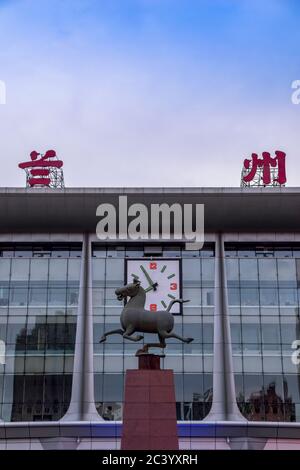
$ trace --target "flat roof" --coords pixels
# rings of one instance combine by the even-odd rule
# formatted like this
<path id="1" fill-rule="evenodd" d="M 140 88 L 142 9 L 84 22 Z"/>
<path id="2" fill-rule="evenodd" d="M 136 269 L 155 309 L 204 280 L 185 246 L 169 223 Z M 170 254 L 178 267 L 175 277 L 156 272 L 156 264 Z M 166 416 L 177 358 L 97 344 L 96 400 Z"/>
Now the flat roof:
<path id="1" fill-rule="evenodd" d="M 300 187 L 248 188 L 172 188 L 134 188 L 70 188 L 53 190 L 48 188 L 0 188 L 0 233 L 17 232 L 34 232 L 89 231 L 94 232 L 99 219 L 96 215 L 96 209 L 100 203 L 111 203 L 118 207 L 118 196 L 123 195 L 128 195 L 128 204 L 143 203 L 149 208 L 152 203 L 182 204 L 196 203 L 205 205 L 205 232 L 212 232 L 244 232 L 269 232 L 300 232 Z"/>

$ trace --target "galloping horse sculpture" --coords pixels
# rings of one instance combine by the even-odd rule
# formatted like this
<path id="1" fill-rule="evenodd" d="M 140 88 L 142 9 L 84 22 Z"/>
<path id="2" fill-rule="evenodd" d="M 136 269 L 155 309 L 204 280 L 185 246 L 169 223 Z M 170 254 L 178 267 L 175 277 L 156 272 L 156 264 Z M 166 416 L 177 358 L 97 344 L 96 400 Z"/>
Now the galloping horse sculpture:
<path id="1" fill-rule="evenodd" d="M 172 332 L 174 325 L 174 319 L 170 310 L 174 303 L 181 303 L 188 302 L 188 300 L 176 299 L 172 300 L 166 310 L 153 312 L 144 309 L 146 297 L 145 291 L 138 280 L 134 279 L 133 283 L 128 284 L 122 288 L 116 289 L 115 294 L 120 302 L 130 296 L 130 299 L 124 307 L 120 317 L 120 322 L 123 329 L 117 329 L 104 333 L 99 343 L 105 342 L 107 336 L 114 334 L 120 334 L 126 339 L 136 342 L 144 338 L 142 335 L 131 336 L 136 332 L 147 333 L 153 333 L 158 334 L 159 339 L 159 343 L 146 343 L 143 348 L 137 351 L 136 355 L 147 354 L 150 347 L 166 348 L 166 338 L 175 338 L 183 342 L 188 343 L 192 342 L 194 338 L 184 338 Z"/>

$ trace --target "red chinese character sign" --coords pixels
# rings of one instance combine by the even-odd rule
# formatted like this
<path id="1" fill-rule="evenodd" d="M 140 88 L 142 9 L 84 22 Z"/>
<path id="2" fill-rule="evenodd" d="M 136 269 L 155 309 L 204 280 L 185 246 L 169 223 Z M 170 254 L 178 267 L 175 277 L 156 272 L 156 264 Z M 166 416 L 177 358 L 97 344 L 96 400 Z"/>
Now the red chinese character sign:
<path id="1" fill-rule="evenodd" d="M 262 152 L 262 158 L 259 158 L 257 154 L 253 153 L 251 159 L 244 159 L 244 166 L 242 172 L 241 187 L 260 186 L 284 186 L 287 180 L 286 177 L 286 168 L 285 164 L 286 160 L 286 154 L 281 151 L 275 151 L 275 155 L 273 158 L 269 152 Z"/>
<path id="2" fill-rule="evenodd" d="M 49 150 L 44 155 L 32 150 L 30 154 L 30 161 L 20 163 L 18 168 L 24 169 L 26 173 L 26 187 L 39 187 L 60 188 L 64 188 L 64 179 L 62 167 L 63 165 L 63 161 L 59 160 L 54 150 Z"/>

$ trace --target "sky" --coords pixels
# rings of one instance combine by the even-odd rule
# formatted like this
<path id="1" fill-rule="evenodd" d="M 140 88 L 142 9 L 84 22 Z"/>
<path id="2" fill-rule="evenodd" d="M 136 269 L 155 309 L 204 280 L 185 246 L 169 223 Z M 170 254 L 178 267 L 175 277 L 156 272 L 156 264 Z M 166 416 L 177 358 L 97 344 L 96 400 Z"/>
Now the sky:
<path id="1" fill-rule="evenodd" d="M 243 160 L 255 152 L 282 150 L 287 153 L 287 186 L 300 186 L 300 106 L 292 103 L 292 82 L 300 79 L 300 1 L 293 0 L 0 0 L 0 80 L 6 85 L 6 104 L 0 104 L 0 187 L 25 187 L 25 174 L 18 167 L 19 162 L 28 160 L 32 149 L 44 154 L 47 149 L 54 149 L 63 161 L 66 187 L 216 186 L 239 187 Z"/>

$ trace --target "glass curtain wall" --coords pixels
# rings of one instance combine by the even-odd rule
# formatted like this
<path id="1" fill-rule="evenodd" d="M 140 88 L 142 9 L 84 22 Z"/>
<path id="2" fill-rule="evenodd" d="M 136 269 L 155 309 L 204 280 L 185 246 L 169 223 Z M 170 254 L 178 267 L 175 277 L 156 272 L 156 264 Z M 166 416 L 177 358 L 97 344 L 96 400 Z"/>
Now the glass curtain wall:
<path id="1" fill-rule="evenodd" d="M 163 361 L 163 368 L 172 368 L 175 373 L 175 379 L 177 406 L 177 416 L 179 420 L 201 420 L 207 415 L 211 406 L 212 396 L 213 317 L 214 311 L 214 248 L 209 246 L 198 252 L 185 251 L 182 247 L 166 246 L 156 250 L 161 254 L 149 258 L 149 250 L 145 247 L 119 247 L 93 245 L 93 292 L 95 399 L 98 411 L 105 420 L 122 420 L 124 375 L 127 368 L 137 368 L 137 361 L 134 355 L 143 343 L 133 343 L 117 335 L 109 336 L 105 343 L 99 344 L 99 340 L 104 332 L 120 327 L 120 317 L 123 305 L 115 296 L 115 289 L 125 284 L 125 267 L 126 259 L 134 258 L 142 259 L 180 259 L 182 274 L 182 297 L 191 301 L 183 306 L 183 315 L 174 316 L 176 332 L 180 335 L 194 338 L 194 342 L 187 345 L 173 339 L 167 340 L 166 357 Z M 145 335 L 143 342 L 155 339 L 155 335 Z"/>
<path id="2" fill-rule="evenodd" d="M 75 340 L 81 257 L 81 245 L 61 246 L 54 245 L 40 246 L 17 245 L 9 247 L 0 247 L 0 341 L 1 347 L 0 370 L 0 402 L 1 418 L 5 421 L 25 421 L 58 420 L 65 414 L 70 401 Z"/>
<path id="3" fill-rule="evenodd" d="M 299 367 L 292 362 L 292 342 L 300 338 L 299 306 L 300 268 L 300 247 L 241 245 L 226 245 L 226 255 L 228 294 L 234 362 L 236 378 L 236 393 L 239 406 L 244 415 L 250 420 L 281 421 L 300 421 L 300 390 Z"/>

